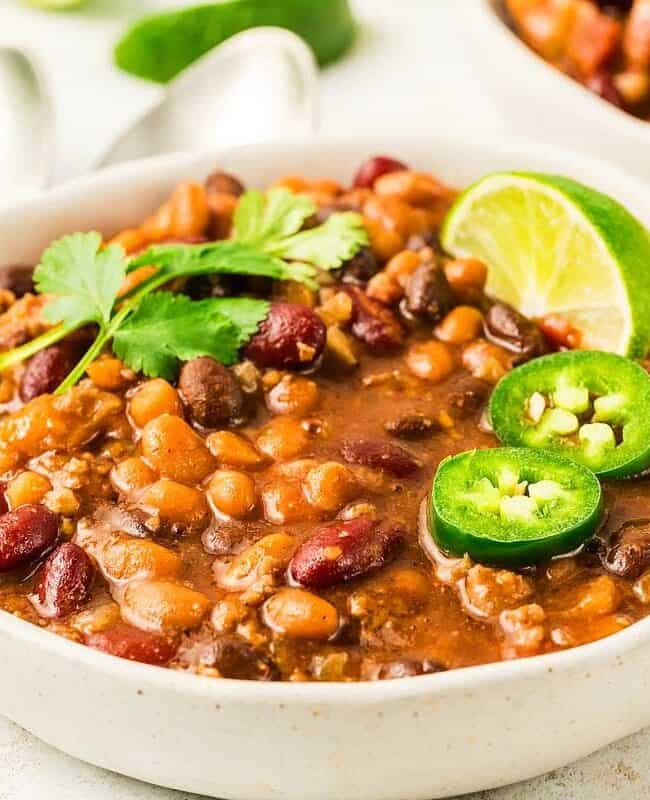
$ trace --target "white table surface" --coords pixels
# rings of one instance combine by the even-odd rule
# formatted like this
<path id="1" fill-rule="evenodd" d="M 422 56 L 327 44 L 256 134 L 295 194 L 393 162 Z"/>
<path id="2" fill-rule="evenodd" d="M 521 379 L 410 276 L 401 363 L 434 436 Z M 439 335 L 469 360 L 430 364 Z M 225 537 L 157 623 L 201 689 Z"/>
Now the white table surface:
<path id="1" fill-rule="evenodd" d="M 342 134 L 376 130 L 420 133 L 449 128 L 469 128 L 477 137 L 506 130 L 464 57 L 464 44 L 459 35 L 458 21 L 472 0 L 353 0 L 362 27 L 354 52 L 344 61 L 328 69 L 322 74 L 321 131 Z M 159 90 L 119 72 L 111 64 L 111 46 L 129 18 L 157 8 L 185 4 L 168 0 L 90 0 L 85 13 L 45 14 L 22 7 L 17 0 L 0 0 L 0 39 L 27 43 L 36 49 L 45 67 L 56 104 L 58 156 L 54 179 L 60 181 L 88 170 L 116 133 L 143 109 Z M 89 766 L 56 752 L 13 724 L 0 718 L 0 800 L 190 800 L 187 794 L 151 787 Z M 579 763 L 524 784 L 471 796 L 471 800 L 636 800 L 650 797 L 650 729 L 612 746 Z"/>

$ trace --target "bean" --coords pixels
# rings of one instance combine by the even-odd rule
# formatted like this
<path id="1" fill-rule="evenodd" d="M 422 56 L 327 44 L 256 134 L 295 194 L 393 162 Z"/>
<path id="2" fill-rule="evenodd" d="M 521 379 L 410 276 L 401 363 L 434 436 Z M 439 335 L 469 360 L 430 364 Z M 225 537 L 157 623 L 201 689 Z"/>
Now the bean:
<path id="1" fill-rule="evenodd" d="M 341 452 L 345 461 L 349 463 L 360 464 L 376 469 L 380 469 L 400 478 L 407 477 L 413 474 L 420 468 L 421 464 L 410 452 L 401 446 L 387 440 L 377 439 L 346 439 L 341 446 Z"/>
<path id="2" fill-rule="evenodd" d="M 111 472 L 111 479 L 113 484 L 119 491 L 127 494 L 133 492 L 143 489 L 155 482 L 157 475 L 140 457 L 134 456 L 123 460 L 114 466 Z"/>
<path id="3" fill-rule="evenodd" d="M 414 344 L 409 350 L 406 357 L 406 363 L 410 371 L 417 377 L 432 383 L 442 382 L 454 370 L 454 362 L 451 351 L 445 344 L 434 340 Z"/>
<path id="4" fill-rule="evenodd" d="M 283 525 L 307 520 L 315 516 L 304 494 L 299 483 L 287 481 L 275 481 L 264 487 L 262 494 L 262 505 L 266 521 L 272 524 Z"/>
<path id="5" fill-rule="evenodd" d="M 245 356 L 261 367 L 284 369 L 306 368 L 314 364 L 320 356 L 324 348 L 326 332 L 324 323 L 312 309 L 302 305 L 283 302 L 277 302 L 272 304 L 268 315 L 245 348 Z"/>
<path id="6" fill-rule="evenodd" d="M 130 399 L 128 406 L 128 410 L 131 418 L 138 427 L 143 428 L 147 423 L 163 414 L 171 414 L 177 416 L 183 416 L 182 404 L 177 391 L 164 379 L 157 378 L 146 382 L 140 385 Z"/>
<path id="7" fill-rule="evenodd" d="M 238 554 L 222 573 L 219 561 L 215 565 L 215 569 L 220 585 L 228 591 L 242 591 L 248 587 L 262 574 L 272 574 L 286 568 L 295 549 L 295 543 L 294 538 L 285 533 L 268 534 Z"/>
<path id="8" fill-rule="evenodd" d="M 205 187 L 208 194 L 226 194 L 238 197 L 245 192 L 245 187 L 241 181 L 235 177 L 227 173 L 218 170 L 211 173 L 205 181 Z"/>
<path id="9" fill-rule="evenodd" d="M 415 660 L 409 659 L 401 659 L 381 664 L 373 676 L 375 680 L 387 680 L 435 673 L 445 671 L 446 668 L 436 661 L 432 659 Z"/>
<path id="10" fill-rule="evenodd" d="M 276 414 L 286 414 L 304 416 L 314 409 L 319 399 L 319 390 L 315 382 L 303 377 L 292 375 L 285 375 L 271 390 L 267 396 L 267 405 L 270 411 Z"/>
<path id="11" fill-rule="evenodd" d="M 58 517 L 42 505 L 27 504 L 3 514 L 0 518 L 0 572 L 10 570 L 34 560 L 40 557 L 53 546 L 58 535 Z"/>
<path id="12" fill-rule="evenodd" d="M 207 634 L 201 631 L 182 644 L 176 660 L 191 669 L 203 668 L 216 669 L 223 678 L 267 681 L 277 678 L 277 671 L 269 661 L 254 647 L 237 635 L 223 635 Z"/>
<path id="13" fill-rule="evenodd" d="M 327 640 L 335 634 L 339 626 L 339 620 L 336 608 L 325 600 L 309 592 L 294 588 L 286 588 L 279 591 L 266 601 L 263 607 L 263 619 L 266 625 L 276 632 L 297 639 Z"/>
<path id="14" fill-rule="evenodd" d="M 124 623 L 119 623 L 112 627 L 104 630 L 91 633 L 85 638 L 85 644 L 90 647 L 118 657 L 133 661 L 160 666 L 167 664 L 175 655 L 177 648 L 177 641 L 172 637 L 159 635 L 143 631 Z"/>
<path id="15" fill-rule="evenodd" d="M 170 635 L 198 626 L 208 611 L 210 603 L 206 595 L 189 588 L 182 584 L 163 580 L 148 580 L 128 584 L 125 590 L 121 607 L 123 617 L 127 622 L 145 630 Z"/>
<path id="16" fill-rule="evenodd" d="M 345 288 L 352 300 L 351 330 L 353 335 L 374 351 L 380 352 L 393 350 L 400 347 L 404 340 L 404 332 L 399 322 L 391 310 L 378 301 L 368 297 L 359 287 L 349 286 Z"/>
<path id="17" fill-rule="evenodd" d="M 234 521 L 220 520 L 214 521 L 202 534 L 201 539 L 204 550 L 208 553 L 214 555 L 230 555 L 240 552 L 243 548 L 260 535 L 262 525 Z"/>
<path id="18" fill-rule="evenodd" d="M 68 342 L 64 341 L 40 351 L 29 361 L 21 379 L 19 390 L 20 397 L 25 403 L 42 394 L 52 394 L 76 364 L 82 354 L 83 348 L 80 342 Z"/>
<path id="19" fill-rule="evenodd" d="M 366 517 L 358 517 L 347 521 L 338 521 L 321 527 L 297 549 L 289 566 L 289 574 L 294 583 L 311 588 L 324 588 L 348 581 L 382 567 L 394 558 L 404 542 L 404 532 L 401 526 L 388 524 Z"/>
<path id="20" fill-rule="evenodd" d="M 482 292 L 485 286 L 487 279 L 488 272 L 487 267 L 483 262 L 476 259 L 457 259 L 446 262 L 444 269 L 446 277 L 452 289 L 457 292 Z"/>
<path id="21" fill-rule="evenodd" d="M 179 390 L 193 420 L 205 428 L 214 428 L 222 424 L 233 424 L 241 421 L 244 404 L 244 396 L 238 381 L 231 371 L 210 357 L 205 356 L 193 359 L 183 365 L 179 378 Z"/>
<path id="22" fill-rule="evenodd" d="M 206 444 L 212 454 L 220 464 L 242 469 L 256 469 L 264 464 L 265 459 L 250 441 L 241 435 L 228 431 L 218 431 L 209 435 L 206 440 Z"/>
<path id="23" fill-rule="evenodd" d="M 160 475 L 185 484 L 199 483 L 216 467 L 214 459 L 199 436 L 179 417 L 168 414 L 164 414 L 147 423 L 142 433 L 142 451 L 145 458 Z"/>
<path id="24" fill-rule="evenodd" d="M 177 482 L 169 479 L 163 478 L 151 485 L 139 499 L 142 504 L 157 510 L 162 520 L 176 528 L 186 531 L 194 531 L 201 530 L 207 523 L 209 515 L 209 509 L 204 493 L 198 489 Z"/>
<path id="25" fill-rule="evenodd" d="M 442 341 L 454 344 L 463 344 L 477 338 L 481 330 L 482 324 L 482 315 L 480 311 L 472 306 L 461 305 L 451 310 L 445 317 L 437 327 L 435 332 L 437 337 Z"/>
<path id="26" fill-rule="evenodd" d="M 589 90 L 618 108 L 624 108 L 624 103 L 623 98 L 613 79 L 612 75 L 605 71 L 600 71 L 587 78 L 585 85 Z"/>
<path id="27" fill-rule="evenodd" d="M 182 565 L 181 558 L 171 550 L 147 539 L 136 538 L 119 533 L 113 533 L 103 545 L 99 558 L 103 573 L 112 581 L 123 582 L 147 578 L 173 578 L 180 572 Z"/>
<path id="28" fill-rule="evenodd" d="M 410 249 L 405 249 L 393 257 L 387 264 L 385 268 L 386 274 L 397 282 L 401 288 L 405 288 L 408 282 L 411 277 L 421 264 L 421 259 L 417 252 Z"/>
<path id="29" fill-rule="evenodd" d="M 18 475 L 9 482 L 6 489 L 6 497 L 12 509 L 22 505 L 41 503 L 46 494 L 53 488 L 50 482 L 45 476 L 30 470 L 25 470 Z"/>
<path id="30" fill-rule="evenodd" d="M 364 161 L 359 168 L 354 178 L 353 185 L 356 188 L 372 188 L 376 180 L 383 175 L 392 172 L 409 169 L 404 163 L 390 157 L 384 156 L 375 156 Z"/>
<path id="31" fill-rule="evenodd" d="M 644 571 L 650 567 L 650 520 L 634 520 L 626 523 L 613 533 L 611 543 L 606 552 L 603 561 L 605 568 L 610 572 L 618 576 L 633 579 L 638 578 Z"/>
<path id="32" fill-rule="evenodd" d="M 249 516 L 254 509 L 257 501 L 257 495 L 254 481 L 244 473 L 231 470 L 218 470 L 211 478 L 207 491 L 214 508 L 220 514 L 232 519 L 243 519 Z"/>
<path id="33" fill-rule="evenodd" d="M 492 305 L 487 312 L 484 319 L 484 327 L 487 338 L 495 343 L 525 359 L 542 354 L 545 350 L 544 338 L 538 326 L 511 306 L 505 303 L 497 302 Z"/>
<path id="34" fill-rule="evenodd" d="M 36 585 L 36 594 L 38 598 L 37 610 L 42 617 L 61 618 L 79 610 L 89 598 L 95 571 L 92 561 L 82 548 L 71 542 L 65 542 L 57 547 L 45 561 Z"/>
<path id="35" fill-rule="evenodd" d="M 127 370 L 124 364 L 120 359 L 108 357 L 104 357 L 98 359 L 90 364 L 87 369 L 88 375 L 96 387 L 109 391 L 117 391 L 136 376 Z"/>
<path id="36" fill-rule="evenodd" d="M 371 248 L 366 246 L 361 248 L 353 257 L 343 263 L 341 267 L 333 273 L 335 277 L 343 283 L 361 286 L 365 285 L 380 269 L 380 265 Z"/>
<path id="37" fill-rule="evenodd" d="M 308 433 L 298 419 L 278 417 L 262 429 L 257 439 L 257 447 L 267 456 L 277 461 L 292 459 L 303 453 L 309 445 L 310 438 Z"/>
<path id="38" fill-rule="evenodd" d="M 463 366 L 475 377 L 490 383 L 495 383 L 512 367 L 511 358 L 506 350 L 481 338 L 465 346 L 462 355 Z"/>
<path id="39" fill-rule="evenodd" d="M 327 512 L 335 512 L 357 496 L 359 489 L 357 481 L 351 470 L 338 462 L 331 461 L 312 468 L 305 477 L 305 491 L 308 501 L 319 510 Z"/>
<path id="40" fill-rule="evenodd" d="M 456 299 L 443 270 L 433 262 L 424 262 L 413 272 L 406 285 L 404 307 L 408 314 L 435 322 L 440 321 L 451 309 L 455 305 Z"/>
<path id="41" fill-rule="evenodd" d="M 440 424 L 431 418 L 421 414 L 408 415 L 386 422 L 384 428 L 389 434 L 398 438 L 411 439 L 419 439 L 429 437 L 435 432 L 440 430 Z"/>
<path id="42" fill-rule="evenodd" d="M 33 267 L 25 265 L 6 265 L 0 268 L 0 289 L 10 290 L 17 299 L 28 293 L 34 293 L 33 272 Z"/>

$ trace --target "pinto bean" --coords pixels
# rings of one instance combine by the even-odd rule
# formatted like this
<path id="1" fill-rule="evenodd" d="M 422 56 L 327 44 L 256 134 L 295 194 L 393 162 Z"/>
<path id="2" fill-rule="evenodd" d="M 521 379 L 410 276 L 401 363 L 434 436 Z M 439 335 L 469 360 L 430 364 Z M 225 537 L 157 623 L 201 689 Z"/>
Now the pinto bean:
<path id="1" fill-rule="evenodd" d="M 356 188 L 365 188 L 372 189 L 375 182 L 381 176 L 389 173 L 409 169 L 404 163 L 390 157 L 384 156 L 375 156 L 363 162 L 357 172 L 352 185 Z"/>
<path id="2" fill-rule="evenodd" d="M 173 657 L 177 649 L 177 642 L 174 637 L 160 635 L 143 631 L 124 623 L 120 623 L 107 629 L 91 633 L 85 638 L 85 644 L 90 647 L 124 659 L 153 665 L 162 666 L 168 663 Z"/>
<path id="3" fill-rule="evenodd" d="M 298 548 L 289 565 L 290 578 L 296 583 L 309 588 L 324 588 L 353 579 L 385 565 L 394 558 L 404 541 L 404 530 L 398 525 L 388 524 L 362 516 L 346 521 L 338 521 L 321 527 Z"/>
<path id="4" fill-rule="evenodd" d="M 28 402 L 39 395 L 52 393 L 65 378 L 80 358 L 82 351 L 82 344 L 78 342 L 68 342 L 64 341 L 46 348 L 35 355 L 28 363 L 20 382 L 19 393 L 23 402 Z"/>
<path id="5" fill-rule="evenodd" d="M 418 470 L 421 464 L 407 449 L 387 440 L 355 439 L 349 439 L 344 441 L 341 447 L 341 452 L 345 461 L 370 467 L 374 469 L 380 469 L 400 478 L 409 476 Z"/>
<path id="6" fill-rule="evenodd" d="M 282 302 L 273 303 L 267 317 L 261 324 L 257 332 L 251 339 L 245 349 L 245 356 L 261 367 L 284 369 L 306 368 L 314 364 L 323 352 L 326 336 L 326 328 L 319 316 L 311 309 L 303 305 Z"/>
<path id="7" fill-rule="evenodd" d="M 286 588 L 281 590 L 267 600 L 263 608 L 263 618 L 266 625 L 276 632 L 292 638 L 303 639 L 326 640 L 335 634 L 339 626 L 339 618 L 336 608 L 325 600 L 309 592 L 294 588 Z"/>
<path id="8" fill-rule="evenodd" d="M 89 597 L 95 573 L 95 569 L 91 560 L 82 548 L 71 542 L 64 542 L 53 551 L 44 564 L 36 588 L 38 603 L 37 610 L 41 616 L 55 618 L 64 617 L 80 609 Z"/>
<path id="9" fill-rule="evenodd" d="M 380 352 L 393 350 L 401 346 L 404 340 L 404 332 L 397 318 L 390 309 L 377 300 L 369 297 L 358 287 L 349 286 L 345 289 L 351 298 L 353 304 L 351 320 L 351 330 L 353 335 L 373 350 Z"/>
<path id="10" fill-rule="evenodd" d="M 42 505 L 26 504 L 6 513 L 0 517 L 0 572 L 10 570 L 40 557 L 55 544 L 58 533 L 58 517 Z"/>
<path id="11" fill-rule="evenodd" d="M 126 621 L 145 630 L 169 635 L 197 627 L 208 611 L 210 603 L 206 595 L 179 583 L 165 580 L 147 580 L 128 584 L 121 605 L 122 614 Z"/>
<path id="12" fill-rule="evenodd" d="M 523 358 L 531 358 L 544 352 L 545 348 L 544 338 L 538 326 L 507 303 L 497 302 L 492 305 L 485 315 L 484 322 L 485 335 L 488 339 Z"/>
<path id="13" fill-rule="evenodd" d="M 205 428 L 214 428 L 222 424 L 236 422 L 241 419 L 244 405 L 244 396 L 239 383 L 231 371 L 210 357 L 202 356 L 191 360 L 183 365 L 179 378 L 179 390 L 193 420 Z"/>
<path id="14" fill-rule="evenodd" d="M 174 415 L 163 414 L 146 424 L 142 436 L 142 449 L 144 457 L 160 475 L 185 484 L 199 483 L 214 469 L 216 462 L 202 440 L 183 419 Z"/>
<path id="15" fill-rule="evenodd" d="M 610 545 L 603 558 L 603 564 L 608 571 L 618 576 L 633 579 L 638 578 L 644 571 L 650 567 L 650 520 L 634 520 L 626 523 L 613 534 Z"/>
<path id="16" fill-rule="evenodd" d="M 411 276 L 406 286 L 404 307 L 407 313 L 414 316 L 425 318 L 433 322 L 439 322 L 453 307 L 456 301 L 455 295 L 448 282 L 444 272 L 438 265 L 432 262 L 425 262 L 418 267 Z"/>

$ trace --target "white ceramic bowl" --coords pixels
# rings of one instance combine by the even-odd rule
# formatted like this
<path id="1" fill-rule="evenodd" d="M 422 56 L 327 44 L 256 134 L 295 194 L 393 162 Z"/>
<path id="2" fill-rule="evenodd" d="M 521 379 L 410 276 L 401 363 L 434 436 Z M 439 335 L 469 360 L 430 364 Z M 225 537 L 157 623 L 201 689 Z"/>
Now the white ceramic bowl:
<path id="1" fill-rule="evenodd" d="M 462 4 L 462 14 L 459 18 L 459 28 L 470 35 L 466 54 L 474 61 L 477 72 L 511 131 L 541 141 L 574 148 L 578 151 L 604 158 L 645 179 L 650 179 L 650 124 L 618 109 L 546 63 L 521 41 L 506 25 L 499 10 L 502 6 L 501 0 L 470 0 L 469 4 Z"/>
<path id="2" fill-rule="evenodd" d="M 650 723 L 650 619 L 600 642 L 557 654 L 392 681 L 360 684 L 275 684 L 207 679 L 123 661 L 70 642 L 9 615 L 0 612 L 0 711 L 55 747 L 91 763 L 157 784 L 217 797 L 256 800 L 427 800 L 523 780 L 575 760 Z M 269 144 L 198 157 L 180 156 L 132 163 L 78 181 L 0 215 L 0 262 L 32 262 L 51 239 L 63 233 L 95 227 L 109 233 L 148 214 L 180 178 L 202 177 L 216 165 L 239 175 L 249 184 L 263 185 L 288 172 L 348 180 L 363 157 L 380 152 L 392 154 L 461 186 L 494 169 L 533 169 L 570 174 L 622 199 L 644 219 L 650 222 L 650 196 L 640 184 L 615 169 L 570 153 L 514 143 L 461 142 L 431 138 L 414 141 L 369 137 L 361 141 L 313 141 L 305 145 Z"/>

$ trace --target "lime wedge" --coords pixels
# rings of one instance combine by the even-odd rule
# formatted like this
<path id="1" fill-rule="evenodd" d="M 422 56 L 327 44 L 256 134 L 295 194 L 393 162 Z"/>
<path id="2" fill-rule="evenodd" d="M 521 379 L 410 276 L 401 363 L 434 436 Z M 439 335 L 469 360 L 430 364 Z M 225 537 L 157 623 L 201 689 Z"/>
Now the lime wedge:
<path id="1" fill-rule="evenodd" d="M 565 177 L 530 173 L 496 173 L 482 179 L 467 189 L 458 199 L 448 214 L 443 226 L 441 241 L 446 251 L 458 258 L 476 257 L 488 265 L 487 292 L 533 318 L 549 314 L 561 314 L 581 333 L 581 348 L 611 351 L 633 357 L 644 357 L 650 347 L 650 239 L 644 226 L 615 200 Z"/>

